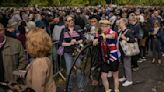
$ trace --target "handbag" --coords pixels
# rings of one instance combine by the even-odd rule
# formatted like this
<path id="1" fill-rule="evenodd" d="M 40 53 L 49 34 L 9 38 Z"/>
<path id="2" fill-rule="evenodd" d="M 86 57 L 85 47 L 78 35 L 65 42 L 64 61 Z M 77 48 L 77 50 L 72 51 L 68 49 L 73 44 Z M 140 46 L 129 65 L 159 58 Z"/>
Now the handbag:
<path id="1" fill-rule="evenodd" d="M 62 56 L 64 52 L 64 47 L 62 46 L 61 45 L 57 51 L 57 54 Z"/>
<path id="2" fill-rule="evenodd" d="M 127 41 L 123 40 L 121 42 L 120 40 L 120 44 L 122 48 L 122 49 L 126 56 L 134 56 L 140 53 L 139 47 L 137 42 L 133 43 L 128 43 Z M 125 35 L 128 30 L 125 30 L 127 31 L 124 33 Z"/>

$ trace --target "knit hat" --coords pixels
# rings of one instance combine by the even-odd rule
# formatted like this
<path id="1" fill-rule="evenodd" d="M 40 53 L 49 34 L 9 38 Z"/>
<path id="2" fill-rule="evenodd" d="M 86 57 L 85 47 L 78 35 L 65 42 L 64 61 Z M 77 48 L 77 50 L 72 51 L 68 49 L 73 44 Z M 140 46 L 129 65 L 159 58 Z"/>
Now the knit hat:
<path id="1" fill-rule="evenodd" d="M 40 28 L 45 27 L 45 25 L 43 21 L 36 21 L 35 23 L 36 27 Z"/>

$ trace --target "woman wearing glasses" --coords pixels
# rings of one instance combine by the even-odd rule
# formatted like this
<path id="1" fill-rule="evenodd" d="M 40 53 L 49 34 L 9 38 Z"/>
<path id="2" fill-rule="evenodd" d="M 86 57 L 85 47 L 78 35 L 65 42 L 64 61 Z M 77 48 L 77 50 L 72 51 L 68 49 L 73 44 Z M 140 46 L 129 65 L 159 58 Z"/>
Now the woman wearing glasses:
<path id="1" fill-rule="evenodd" d="M 73 56 L 74 50 L 76 46 L 82 43 L 84 38 L 80 32 L 79 33 L 80 28 L 79 26 L 75 26 L 73 17 L 71 16 L 67 16 L 65 20 L 65 27 L 62 31 L 60 37 L 60 42 L 63 47 L 64 45 L 64 56 L 66 64 L 67 74 L 67 78 L 69 75 L 70 71 L 73 64 L 74 57 Z M 81 62 L 80 58 L 78 61 L 77 59 L 76 65 L 77 71 L 76 69 L 77 73 L 77 83 L 78 87 L 81 92 L 84 91 L 83 88 L 81 81 L 81 79 L 82 77 L 80 68 Z M 70 75 L 69 83 L 68 85 L 68 89 L 71 90 L 73 85 L 72 84 L 72 75 Z"/>

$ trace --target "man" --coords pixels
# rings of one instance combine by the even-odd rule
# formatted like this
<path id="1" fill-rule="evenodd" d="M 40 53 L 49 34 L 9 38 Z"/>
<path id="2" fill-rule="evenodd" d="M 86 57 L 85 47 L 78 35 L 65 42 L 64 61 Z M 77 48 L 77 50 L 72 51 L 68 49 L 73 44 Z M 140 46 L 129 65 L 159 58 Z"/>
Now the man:
<path id="1" fill-rule="evenodd" d="M 112 91 L 109 86 L 108 77 L 107 79 L 108 75 L 108 72 L 111 71 L 112 71 L 113 75 L 114 83 L 115 88 L 114 89 L 115 92 L 120 92 L 119 89 L 119 80 L 118 78 L 119 74 L 118 70 L 119 66 L 119 57 L 117 49 L 117 38 L 118 36 L 116 32 L 112 31 L 111 27 L 110 29 L 110 25 L 111 23 L 107 20 L 102 20 L 98 23 L 100 23 L 101 30 L 98 30 L 101 32 L 98 32 L 98 39 L 95 39 L 93 42 L 93 44 L 94 46 L 98 45 L 98 41 L 100 42 L 102 58 L 103 58 L 103 61 L 101 65 L 101 77 L 103 85 L 105 88 L 105 92 L 112 92 Z"/>
<path id="2" fill-rule="evenodd" d="M 13 71 L 18 69 L 19 70 L 24 69 L 26 65 L 25 59 L 25 55 L 24 50 L 21 44 L 18 40 L 5 36 L 4 31 L 4 27 L 0 22 L 0 82 L 8 81 L 12 82 L 10 81 L 16 81 L 16 79 L 13 75 Z"/>
<path id="3" fill-rule="evenodd" d="M 91 16 L 89 17 L 89 21 L 90 25 L 89 23 L 90 27 L 88 29 L 86 25 L 87 33 L 86 31 L 85 36 L 88 42 L 92 42 L 93 40 L 97 38 L 96 35 L 96 33 L 97 35 L 99 28 L 100 30 L 98 21 L 97 17 L 93 16 Z M 99 63 L 101 60 L 100 56 L 99 58 L 100 55 L 94 52 L 100 52 L 98 46 L 94 46 L 92 49 L 92 51 L 95 51 L 91 53 L 93 54 L 91 55 L 96 56 L 92 58 L 95 58 L 93 62 L 95 63 L 95 66 L 92 66 L 92 69 L 95 69 L 92 71 L 97 72 L 93 75 L 92 76 L 92 85 L 94 86 L 98 85 L 98 81 L 100 76 L 99 75 L 100 70 L 99 72 L 98 67 L 97 69 L 95 68 Z"/>
<path id="4" fill-rule="evenodd" d="M 98 20 L 97 17 L 93 16 L 90 16 L 89 19 L 89 24 L 88 24 L 84 27 L 85 33 L 84 34 L 86 38 L 88 41 L 92 41 L 95 37 L 97 32 L 98 32 L 99 28 Z"/>
<path id="5" fill-rule="evenodd" d="M 16 28 L 18 24 L 18 22 L 17 22 L 12 19 L 11 18 L 8 22 L 7 26 L 7 30 L 5 31 L 5 35 L 9 37 L 14 38 L 15 38 L 16 40 L 17 36 Z"/>

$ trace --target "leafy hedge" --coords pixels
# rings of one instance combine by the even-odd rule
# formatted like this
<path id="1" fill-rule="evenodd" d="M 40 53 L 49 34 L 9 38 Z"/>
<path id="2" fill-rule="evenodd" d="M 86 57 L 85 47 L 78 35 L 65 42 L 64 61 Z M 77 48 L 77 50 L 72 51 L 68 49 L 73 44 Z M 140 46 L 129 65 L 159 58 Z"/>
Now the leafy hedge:
<path id="1" fill-rule="evenodd" d="M 91 5 L 95 5 L 99 4 L 104 5 L 106 4 L 106 1 L 110 1 L 115 4 L 124 5 L 130 5 L 128 4 L 133 5 L 160 5 L 164 6 L 164 0 L 24 0 L 27 2 L 24 4 L 22 4 L 22 2 L 13 3 L 12 1 L 13 1 L 15 0 L 11 0 L 11 3 L 9 2 L 4 2 L 0 5 L 3 6 L 18 6 L 19 8 L 20 4 L 23 5 L 28 5 L 32 6 L 36 4 L 40 6 L 80 6 Z M 20 1 L 22 0 L 17 0 Z"/>
<path id="2" fill-rule="evenodd" d="M 136 5 L 134 4 L 141 5 L 162 5 L 163 7 L 164 3 L 164 0 L 113 0 L 113 3 L 123 5 L 131 4 Z"/>

